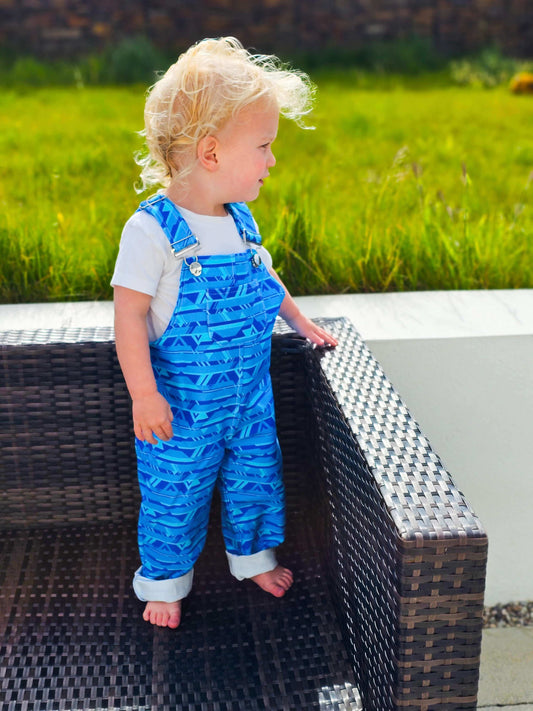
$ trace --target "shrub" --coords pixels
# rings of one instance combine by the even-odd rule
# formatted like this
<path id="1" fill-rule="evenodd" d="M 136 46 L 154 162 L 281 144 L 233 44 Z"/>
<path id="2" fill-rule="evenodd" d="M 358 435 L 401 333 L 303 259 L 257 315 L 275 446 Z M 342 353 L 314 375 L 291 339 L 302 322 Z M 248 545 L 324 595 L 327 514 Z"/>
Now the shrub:
<path id="1" fill-rule="evenodd" d="M 371 72 L 416 75 L 422 73 L 440 70 L 446 65 L 446 59 L 439 53 L 428 39 L 416 36 L 394 40 L 377 40 L 358 47 L 348 49 L 335 46 L 325 47 L 308 53 L 292 54 L 289 58 L 294 65 L 311 72 L 320 69 L 357 68 Z"/>
<path id="2" fill-rule="evenodd" d="M 109 81 L 117 84 L 140 83 L 153 84 L 157 71 L 166 68 L 166 62 L 163 56 L 147 38 L 142 36 L 124 38 L 115 48 L 109 51 L 106 73 Z"/>
<path id="3" fill-rule="evenodd" d="M 450 69 L 452 80 L 459 85 L 475 87 L 491 88 L 509 82 L 510 78 L 524 66 L 524 62 L 504 56 L 499 48 L 487 48 L 475 56 L 454 61 L 450 65 Z"/>
<path id="4" fill-rule="evenodd" d="M 31 55 L 23 55 L 6 46 L 0 48 L 0 85 L 18 87 L 70 86 L 141 83 L 146 84 L 153 83 L 156 71 L 167 68 L 172 58 L 166 58 L 146 37 L 139 36 L 126 38 L 116 45 L 100 53 L 76 58 L 69 61 L 53 60 L 44 60 Z"/>

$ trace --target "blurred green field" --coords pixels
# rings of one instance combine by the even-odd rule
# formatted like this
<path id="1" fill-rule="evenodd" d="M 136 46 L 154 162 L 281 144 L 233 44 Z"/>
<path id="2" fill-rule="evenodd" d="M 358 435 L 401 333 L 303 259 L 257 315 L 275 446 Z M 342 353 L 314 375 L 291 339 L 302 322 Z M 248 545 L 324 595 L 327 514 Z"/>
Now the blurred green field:
<path id="1" fill-rule="evenodd" d="M 531 205 L 533 174 L 533 96 L 513 96 L 504 86 L 492 89 L 453 86 L 426 78 L 407 81 L 391 76 L 375 82 L 348 72 L 320 75 L 317 106 L 310 120 L 316 129 L 304 131 L 283 120 L 274 149 L 278 162 L 253 209 L 278 270 L 293 294 L 321 294 L 342 292 L 533 287 L 533 219 Z M 0 96 L 0 250 L 0 299 L 2 303 L 112 298 L 109 284 L 123 224 L 142 198 L 132 189 L 139 173 L 132 154 L 140 149 L 144 86 L 5 89 Z"/>

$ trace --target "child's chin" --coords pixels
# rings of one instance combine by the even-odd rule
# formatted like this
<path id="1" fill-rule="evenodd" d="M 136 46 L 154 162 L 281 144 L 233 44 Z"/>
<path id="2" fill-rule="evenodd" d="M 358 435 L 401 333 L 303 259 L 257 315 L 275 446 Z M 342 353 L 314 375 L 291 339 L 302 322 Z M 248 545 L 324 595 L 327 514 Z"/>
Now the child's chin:
<path id="1" fill-rule="evenodd" d="M 257 191 L 250 191 L 246 196 L 241 199 L 242 202 L 251 202 L 255 200 L 259 196 L 260 192 L 260 190 L 255 190 Z"/>

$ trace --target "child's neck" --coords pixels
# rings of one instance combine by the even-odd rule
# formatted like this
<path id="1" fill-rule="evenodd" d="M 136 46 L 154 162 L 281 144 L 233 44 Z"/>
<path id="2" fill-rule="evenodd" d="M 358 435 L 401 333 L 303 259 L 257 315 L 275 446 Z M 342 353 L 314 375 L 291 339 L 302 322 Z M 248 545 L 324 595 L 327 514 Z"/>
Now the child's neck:
<path id="1" fill-rule="evenodd" d="M 179 206 L 197 214 L 213 216 L 225 216 L 228 214 L 224 204 L 216 200 L 204 186 L 196 188 L 191 185 L 184 187 L 171 183 L 164 191 L 167 197 Z"/>

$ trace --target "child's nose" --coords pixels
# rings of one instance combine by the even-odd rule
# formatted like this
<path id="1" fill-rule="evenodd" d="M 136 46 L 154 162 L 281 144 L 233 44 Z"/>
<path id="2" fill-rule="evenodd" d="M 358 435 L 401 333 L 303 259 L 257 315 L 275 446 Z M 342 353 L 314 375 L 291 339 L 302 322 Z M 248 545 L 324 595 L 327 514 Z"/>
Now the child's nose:
<path id="1" fill-rule="evenodd" d="M 276 162 L 276 159 L 272 151 L 270 150 L 269 156 L 268 159 L 268 167 L 272 167 L 275 166 Z"/>

